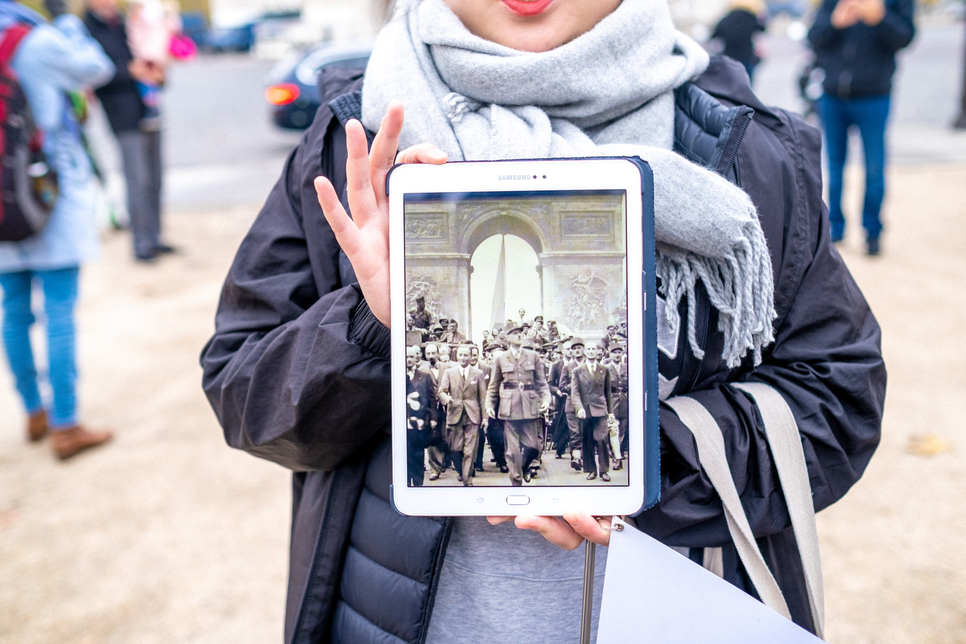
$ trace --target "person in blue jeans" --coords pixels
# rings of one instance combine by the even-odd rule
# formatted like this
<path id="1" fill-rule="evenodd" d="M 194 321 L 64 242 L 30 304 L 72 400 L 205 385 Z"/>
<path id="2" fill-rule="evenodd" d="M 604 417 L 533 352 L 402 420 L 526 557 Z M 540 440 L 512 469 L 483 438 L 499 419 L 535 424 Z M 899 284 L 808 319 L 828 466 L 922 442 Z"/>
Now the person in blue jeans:
<path id="1" fill-rule="evenodd" d="M 27 415 L 27 440 L 40 441 L 49 431 L 52 450 L 60 460 L 110 440 L 111 432 L 88 430 L 78 423 L 76 396 L 77 379 L 74 314 L 80 264 L 95 257 L 98 249 L 91 164 L 81 144 L 78 125 L 69 106 L 66 92 L 107 81 L 114 73 L 114 66 L 77 17 L 64 13 L 49 23 L 32 11 L 10 0 L 0 0 L 0 38 L 12 25 L 25 24 L 32 28 L 18 46 L 10 62 L 26 97 L 36 126 L 43 132 L 44 151 L 58 175 L 58 198 L 47 225 L 38 233 L 20 242 L 0 242 L 0 287 L 3 299 L 2 339 L 5 352 Z M 41 395 L 38 373 L 29 333 L 37 318 L 33 307 L 34 291 L 42 292 L 47 335 L 48 375 L 53 404 L 48 407 Z"/>
<path id="2" fill-rule="evenodd" d="M 840 242 L 844 238 L 845 224 L 841 201 L 849 132 L 853 126 L 858 129 L 862 139 L 866 174 L 866 184 L 862 220 L 866 235 L 867 253 L 874 256 L 880 254 L 880 235 L 882 231 L 880 212 L 885 193 L 886 141 L 885 135 L 891 100 L 892 80 L 896 67 L 896 52 L 910 44 L 915 34 L 913 0 L 823 0 L 808 37 L 820 67 L 825 71 L 824 94 L 819 103 L 820 115 L 823 123 L 828 164 L 828 177 L 830 233 L 833 241 Z"/>

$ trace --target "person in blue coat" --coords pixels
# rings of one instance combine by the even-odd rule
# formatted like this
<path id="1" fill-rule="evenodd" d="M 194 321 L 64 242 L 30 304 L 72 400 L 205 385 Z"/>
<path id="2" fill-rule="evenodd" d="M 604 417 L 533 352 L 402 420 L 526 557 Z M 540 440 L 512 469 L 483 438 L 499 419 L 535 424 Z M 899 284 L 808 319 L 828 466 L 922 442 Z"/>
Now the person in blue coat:
<path id="1" fill-rule="evenodd" d="M 915 34 L 913 0 L 823 0 L 808 35 L 819 65 L 826 73 L 819 107 L 824 129 L 828 165 L 829 215 L 832 240 L 837 243 L 844 238 L 845 222 L 841 204 L 849 131 L 854 126 L 859 130 L 862 140 L 866 182 L 861 222 L 866 232 L 867 254 L 874 256 L 880 253 L 880 235 L 883 228 L 880 213 L 885 194 L 885 170 L 887 155 L 885 134 L 891 103 L 892 79 L 896 69 L 896 53 L 911 43 Z"/>
<path id="2" fill-rule="evenodd" d="M 110 431 L 90 431 L 79 424 L 76 397 L 76 359 L 74 309 L 78 294 L 79 266 L 97 256 L 98 242 L 94 213 L 93 171 L 88 157 L 81 144 L 78 125 L 68 101 L 67 92 L 102 83 L 114 74 L 114 66 L 75 15 L 64 13 L 48 24 L 41 16 L 9 0 L 0 0 L 0 32 L 18 23 L 31 26 L 31 30 L 20 43 L 10 63 L 26 96 L 34 121 L 43 134 L 43 149 L 58 176 L 59 195 L 48 223 L 41 231 L 20 242 L 0 242 L 0 288 L 3 294 L 2 343 L 27 415 L 27 439 L 38 442 L 50 431 L 52 450 L 62 460 L 111 439 Z M 30 340 L 30 328 L 36 320 L 31 298 L 36 285 L 43 294 L 52 403 L 49 407 L 41 397 L 37 369 Z"/>

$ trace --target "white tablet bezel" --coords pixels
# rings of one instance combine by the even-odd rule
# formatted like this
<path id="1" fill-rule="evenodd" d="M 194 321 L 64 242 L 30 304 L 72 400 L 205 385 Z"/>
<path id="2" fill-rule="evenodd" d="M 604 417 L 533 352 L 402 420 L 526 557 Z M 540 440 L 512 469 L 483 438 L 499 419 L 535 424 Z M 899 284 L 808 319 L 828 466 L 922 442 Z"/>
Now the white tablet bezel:
<path id="1" fill-rule="evenodd" d="M 401 165 L 393 169 L 387 181 L 390 211 L 390 230 L 392 390 L 392 490 L 394 507 L 403 514 L 421 516 L 558 515 L 577 510 L 597 515 L 632 514 L 640 509 L 644 501 L 645 460 L 644 455 L 645 399 L 644 302 L 642 273 L 643 259 L 641 169 L 625 158 L 447 163 L 443 165 Z M 628 484 L 623 486 L 543 486 L 407 487 L 406 413 L 395 413 L 406 408 L 406 288 L 404 242 L 404 196 L 408 193 L 504 192 L 612 190 L 626 190 L 625 228 L 627 308 L 628 412 L 629 441 Z M 520 494 L 528 498 L 522 506 L 519 499 Z"/>

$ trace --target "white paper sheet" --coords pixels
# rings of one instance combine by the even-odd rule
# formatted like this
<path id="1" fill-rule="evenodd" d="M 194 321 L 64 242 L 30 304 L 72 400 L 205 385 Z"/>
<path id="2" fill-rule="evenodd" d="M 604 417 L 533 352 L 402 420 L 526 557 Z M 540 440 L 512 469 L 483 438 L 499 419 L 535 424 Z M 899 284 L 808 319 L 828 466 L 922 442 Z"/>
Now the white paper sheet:
<path id="1" fill-rule="evenodd" d="M 612 531 L 608 554 L 597 640 L 598 644 L 626 644 L 630 642 L 644 642 L 648 644 L 751 643 L 813 644 L 821 640 L 685 557 L 625 523 L 623 531 Z"/>

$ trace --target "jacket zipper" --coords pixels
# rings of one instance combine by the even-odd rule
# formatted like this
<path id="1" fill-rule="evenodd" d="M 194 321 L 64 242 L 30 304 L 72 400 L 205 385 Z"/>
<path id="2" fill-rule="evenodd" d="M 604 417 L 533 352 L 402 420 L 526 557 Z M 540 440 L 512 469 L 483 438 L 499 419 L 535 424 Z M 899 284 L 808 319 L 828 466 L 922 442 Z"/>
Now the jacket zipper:
<path id="1" fill-rule="evenodd" d="M 750 109 L 747 111 L 743 111 L 736 117 L 736 121 L 741 120 L 732 125 L 733 128 L 738 128 L 733 132 L 734 140 L 729 157 L 728 163 L 723 170 L 726 172 L 732 168 L 735 164 L 737 159 L 738 151 L 745 135 L 753 119 L 754 111 Z M 737 168 L 736 170 L 736 178 L 737 176 Z"/>
<path id="2" fill-rule="evenodd" d="M 724 176 L 730 169 L 735 168 L 736 185 L 740 186 L 736 164 L 739 149 L 745 135 L 753 119 L 754 110 L 748 108 L 740 111 L 732 125 L 732 131 L 730 135 L 732 142 L 727 164 L 721 168 L 720 173 Z M 700 303 L 700 309 L 703 309 L 703 323 L 702 328 L 698 329 L 698 345 L 705 350 L 710 330 L 711 304 L 707 295 L 700 296 L 696 295 L 696 304 Z M 687 365 L 687 355 L 691 356 L 692 362 L 686 378 L 681 378 L 681 385 L 686 385 L 682 392 L 690 391 L 696 384 L 700 376 L 703 359 L 699 360 L 694 356 L 692 348 L 688 347 L 684 365 Z"/>

